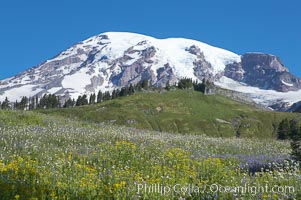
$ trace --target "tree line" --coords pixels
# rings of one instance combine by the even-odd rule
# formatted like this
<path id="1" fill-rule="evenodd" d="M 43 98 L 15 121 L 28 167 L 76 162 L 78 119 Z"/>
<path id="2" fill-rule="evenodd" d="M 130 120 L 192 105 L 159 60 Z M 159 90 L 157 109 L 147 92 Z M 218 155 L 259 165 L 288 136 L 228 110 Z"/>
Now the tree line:
<path id="1" fill-rule="evenodd" d="M 76 99 L 69 98 L 65 100 L 61 100 L 59 95 L 51 94 L 45 94 L 39 98 L 37 96 L 33 97 L 25 97 L 27 96 L 22 97 L 20 101 L 12 102 L 6 97 L 4 101 L 0 103 L 0 107 L 4 110 L 8 109 L 19 110 L 49 109 L 52 108 L 67 108 L 71 107 L 80 106 L 98 103 L 109 100 L 124 96 L 133 95 L 135 91 L 148 90 L 151 88 L 148 80 L 142 80 L 141 82 L 135 85 L 130 84 L 129 86 L 123 87 L 120 89 L 115 89 L 111 92 L 107 91 L 103 92 L 100 90 L 97 94 L 93 93 L 89 95 L 86 94 L 78 96 Z M 204 93 L 206 88 L 207 88 L 212 84 L 207 81 L 203 80 L 201 84 L 196 81 L 193 81 L 189 78 L 181 78 L 177 84 L 170 86 L 169 80 L 166 84 L 165 89 L 169 90 L 173 87 L 176 87 L 180 89 L 193 89 L 197 91 L 200 91 Z"/>
<path id="2" fill-rule="evenodd" d="M 212 83 L 207 79 L 206 81 L 205 77 L 200 84 L 198 81 L 194 81 L 190 78 L 185 78 L 187 77 L 180 79 L 177 86 L 180 89 L 194 89 L 195 91 L 199 91 L 203 93 L 205 93 L 210 89 L 213 87 L 213 83 Z"/>
<path id="3" fill-rule="evenodd" d="M 147 90 L 149 87 L 147 79 L 142 81 L 134 86 L 131 84 L 127 86 L 120 89 L 115 89 L 111 92 L 107 91 L 103 93 L 100 89 L 97 94 L 93 93 L 89 95 L 84 94 L 79 96 L 76 100 L 71 98 L 62 101 L 60 96 L 53 94 L 44 94 L 41 98 L 35 97 L 25 97 L 27 96 L 22 97 L 20 101 L 10 102 L 7 96 L 4 101 L 0 103 L 0 108 L 4 110 L 10 110 L 8 109 L 17 110 L 30 110 L 39 109 L 62 108 L 67 108 L 71 107 L 80 106 L 98 103 L 116 98 L 125 96 L 132 95 L 137 91 L 141 91 L 142 89 Z"/>

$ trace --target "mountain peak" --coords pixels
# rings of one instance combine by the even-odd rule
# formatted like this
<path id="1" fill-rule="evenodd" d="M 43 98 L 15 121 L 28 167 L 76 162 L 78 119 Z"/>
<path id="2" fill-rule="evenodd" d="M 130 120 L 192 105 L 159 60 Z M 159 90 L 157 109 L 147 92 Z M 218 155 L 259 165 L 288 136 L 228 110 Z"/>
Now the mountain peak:
<path id="1" fill-rule="evenodd" d="M 250 64 L 259 66 L 263 68 L 272 69 L 276 71 L 277 72 L 288 72 L 288 70 L 282 63 L 279 58 L 274 55 L 270 54 L 262 53 L 255 52 L 255 53 L 250 52 L 243 54 L 243 60 L 245 60 L 250 63 Z"/>
<path id="2" fill-rule="evenodd" d="M 135 84 L 145 79 L 149 80 L 150 84 L 155 86 L 162 87 L 168 82 L 171 84 L 176 83 L 181 77 L 188 77 L 200 81 L 205 78 L 214 81 L 225 80 L 220 78 L 225 76 L 237 82 L 243 82 L 247 85 L 261 89 L 266 89 L 275 90 L 279 92 L 296 91 L 301 88 L 300 79 L 291 75 L 278 58 L 270 54 L 256 53 L 247 53 L 241 56 L 229 51 L 209 45 L 205 43 L 194 40 L 182 38 L 172 38 L 160 39 L 136 33 L 122 32 L 106 32 L 93 36 L 74 45 L 62 52 L 57 56 L 42 63 L 13 77 L 4 80 L 0 82 L 0 101 L 7 96 L 12 101 L 19 99 L 23 96 L 40 96 L 46 93 L 50 93 L 62 96 L 64 98 L 76 98 L 80 95 L 94 93 L 98 92 L 99 90 L 106 91 L 125 86 L 131 84 Z"/>

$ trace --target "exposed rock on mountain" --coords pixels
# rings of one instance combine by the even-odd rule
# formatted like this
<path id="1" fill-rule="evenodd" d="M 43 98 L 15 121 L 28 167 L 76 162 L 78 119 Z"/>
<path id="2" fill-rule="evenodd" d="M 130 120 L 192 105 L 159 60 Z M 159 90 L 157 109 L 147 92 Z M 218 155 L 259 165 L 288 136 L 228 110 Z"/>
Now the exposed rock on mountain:
<path id="1" fill-rule="evenodd" d="M 278 92 L 296 91 L 301 89 L 301 80 L 295 76 L 289 73 L 287 68 L 283 65 L 279 59 L 273 55 L 260 53 L 247 53 L 242 56 L 240 63 L 233 63 L 226 66 L 225 72 L 225 76 L 234 80 L 243 82 L 251 86 L 257 87 L 262 89 L 273 90 L 280 91 Z"/>
<path id="2" fill-rule="evenodd" d="M 301 79 L 289 73 L 287 68 L 282 64 L 278 58 L 272 55 L 259 53 L 248 53 L 241 56 L 226 50 L 211 46 L 198 41 L 180 38 L 160 39 L 133 33 L 124 33 L 108 32 L 87 39 L 74 45 L 53 58 L 35 67 L 29 69 L 13 77 L 0 81 L 0 101 L 7 97 L 12 101 L 18 100 L 23 96 L 40 96 L 46 93 L 61 95 L 61 99 L 69 97 L 75 98 L 79 95 L 95 93 L 100 90 L 105 91 L 115 88 L 137 83 L 147 78 L 152 86 L 164 87 L 167 82 L 174 84 L 181 78 L 186 77 L 201 81 L 205 78 L 224 88 L 244 93 L 256 103 L 265 106 L 283 110 L 301 99 Z"/>
<path id="3" fill-rule="evenodd" d="M 240 61 L 240 56 L 228 51 L 211 46 L 197 41 L 179 38 L 162 40 L 142 35 L 131 33 L 117 33 L 111 32 L 101 34 L 90 38 L 71 47 L 52 59 L 48 60 L 41 64 L 11 78 L 6 79 L 0 82 L 0 92 L 1 98 L 7 96 L 12 100 L 19 99 L 23 96 L 39 96 L 45 93 L 52 93 L 68 97 L 70 96 L 75 98 L 79 95 L 86 93 L 92 93 L 101 90 L 111 90 L 116 87 L 122 87 L 131 84 L 135 84 L 147 78 L 151 85 L 160 86 L 165 86 L 168 81 L 171 85 L 177 82 L 179 78 L 188 77 L 201 80 L 205 78 L 215 79 L 217 74 L 221 76 L 226 64 Z"/>

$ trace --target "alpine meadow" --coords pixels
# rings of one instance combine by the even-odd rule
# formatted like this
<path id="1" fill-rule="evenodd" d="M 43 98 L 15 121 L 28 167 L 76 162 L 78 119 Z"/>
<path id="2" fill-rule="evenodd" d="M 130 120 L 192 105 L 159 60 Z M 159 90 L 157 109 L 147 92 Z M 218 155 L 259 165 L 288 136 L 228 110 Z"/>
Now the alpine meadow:
<path id="1" fill-rule="evenodd" d="M 277 56 L 266 53 L 250 52 L 240 55 L 196 40 L 181 38 L 160 39 L 140 34 L 127 32 L 104 32 L 74 44 L 54 57 L 45 61 L 18 74 L 0 81 L 0 200 L 122 200 L 167 200 L 171 199 L 190 200 L 250 200 L 254 199 L 281 200 L 301 199 L 301 114 L 301 79 L 292 73 Z"/>

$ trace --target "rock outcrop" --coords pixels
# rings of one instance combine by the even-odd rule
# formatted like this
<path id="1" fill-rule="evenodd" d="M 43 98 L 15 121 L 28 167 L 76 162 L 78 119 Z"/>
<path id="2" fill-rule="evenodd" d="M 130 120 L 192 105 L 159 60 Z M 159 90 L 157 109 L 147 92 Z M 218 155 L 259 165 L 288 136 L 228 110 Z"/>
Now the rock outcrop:
<path id="1" fill-rule="evenodd" d="M 225 76 L 234 80 L 239 81 L 258 88 L 270 90 L 275 90 L 281 92 L 296 91 L 301 89 L 301 79 L 295 76 L 288 72 L 288 70 L 281 62 L 277 57 L 269 54 L 257 53 L 247 53 L 242 56 L 240 63 L 236 63 L 228 64 L 225 69 Z"/>

